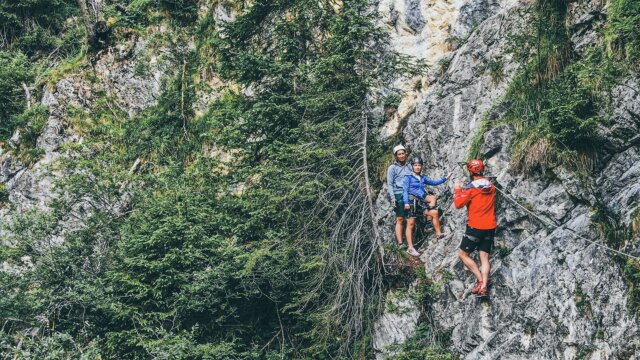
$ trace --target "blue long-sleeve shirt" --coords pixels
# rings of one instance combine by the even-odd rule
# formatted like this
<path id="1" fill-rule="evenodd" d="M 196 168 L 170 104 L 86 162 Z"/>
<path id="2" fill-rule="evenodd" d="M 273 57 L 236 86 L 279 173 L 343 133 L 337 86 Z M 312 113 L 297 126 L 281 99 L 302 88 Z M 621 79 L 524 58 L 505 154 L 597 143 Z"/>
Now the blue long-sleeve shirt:
<path id="1" fill-rule="evenodd" d="M 425 199 L 426 189 L 425 190 L 426 185 L 430 185 L 434 186 L 442 184 L 448 179 L 444 177 L 437 180 L 434 180 L 422 175 L 418 177 L 412 174 L 413 175 L 406 175 L 404 179 L 403 188 L 403 201 L 405 204 L 409 204 L 409 195 L 412 195 L 420 199 Z"/>

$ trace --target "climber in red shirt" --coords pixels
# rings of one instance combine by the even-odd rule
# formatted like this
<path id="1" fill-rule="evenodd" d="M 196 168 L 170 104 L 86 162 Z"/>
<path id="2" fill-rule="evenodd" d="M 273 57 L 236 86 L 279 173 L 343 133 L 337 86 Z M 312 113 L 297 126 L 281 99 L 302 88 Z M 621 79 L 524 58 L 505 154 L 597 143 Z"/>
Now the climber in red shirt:
<path id="1" fill-rule="evenodd" d="M 458 180 L 454 186 L 454 204 L 456 208 L 467 207 L 468 219 L 466 231 L 460 246 L 459 257 L 464 264 L 473 274 L 478 279 L 472 293 L 481 296 L 486 296 L 490 269 L 489 256 L 493 247 L 496 224 L 494 209 L 494 202 L 496 190 L 494 185 L 488 179 L 483 176 L 484 166 L 482 160 L 470 160 L 467 165 L 472 181 L 463 187 Z M 478 249 L 481 265 L 480 269 L 469 254 Z"/>

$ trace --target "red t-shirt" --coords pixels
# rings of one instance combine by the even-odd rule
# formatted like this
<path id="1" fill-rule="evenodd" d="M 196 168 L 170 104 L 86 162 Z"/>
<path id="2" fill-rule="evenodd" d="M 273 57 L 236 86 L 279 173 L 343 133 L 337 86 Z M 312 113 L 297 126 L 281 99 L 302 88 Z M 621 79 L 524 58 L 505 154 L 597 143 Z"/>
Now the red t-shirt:
<path id="1" fill-rule="evenodd" d="M 473 181 L 462 189 L 454 189 L 454 204 L 456 208 L 461 208 L 466 205 L 468 213 L 468 225 L 476 229 L 484 230 L 495 229 L 497 225 L 495 217 L 494 206 L 494 202 L 496 190 L 494 185 L 487 178 L 481 178 Z"/>

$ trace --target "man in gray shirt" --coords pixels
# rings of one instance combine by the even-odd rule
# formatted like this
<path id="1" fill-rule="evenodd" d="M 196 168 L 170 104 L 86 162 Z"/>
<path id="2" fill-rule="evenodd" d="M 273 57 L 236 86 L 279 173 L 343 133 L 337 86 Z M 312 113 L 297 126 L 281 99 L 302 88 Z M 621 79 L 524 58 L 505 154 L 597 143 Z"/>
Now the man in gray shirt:
<path id="1" fill-rule="evenodd" d="M 403 229 L 406 213 L 403 201 L 403 184 L 405 176 L 412 174 L 412 169 L 410 164 L 406 161 L 407 157 L 407 152 L 403 145 L 396 145 L 393 150 L 395 160 L 389 167 L 387 173 L 387 183 L 388 193 L 390 197 L 390 201 L 394 209 L 396 217 L 395 234 L 398 245 L 403 245 Z"/>

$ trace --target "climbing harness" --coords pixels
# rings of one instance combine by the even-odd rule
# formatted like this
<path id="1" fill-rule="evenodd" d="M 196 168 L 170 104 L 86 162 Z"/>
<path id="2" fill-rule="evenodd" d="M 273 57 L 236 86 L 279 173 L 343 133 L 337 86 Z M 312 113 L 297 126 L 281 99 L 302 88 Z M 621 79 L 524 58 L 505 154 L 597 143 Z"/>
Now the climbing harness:
<path id="1" fill-rule="evenodd" d="M 450 208 L 453 201 L 452 191 L 448 188 L 437 194 L 432 194 L 437 197 L 437 202 L 436 206 L 431 209 L 437 209 L 439 212 L 439 219 L 442 225 L 445 218 Z M 414 228 L 414 244 L 418 247 L 424 242 L 425 238 L 426 232 L 433 224 L 431 220 L 427 220 L 421 212 L 420 216 L 416 216 L 416 224 Z"/>

